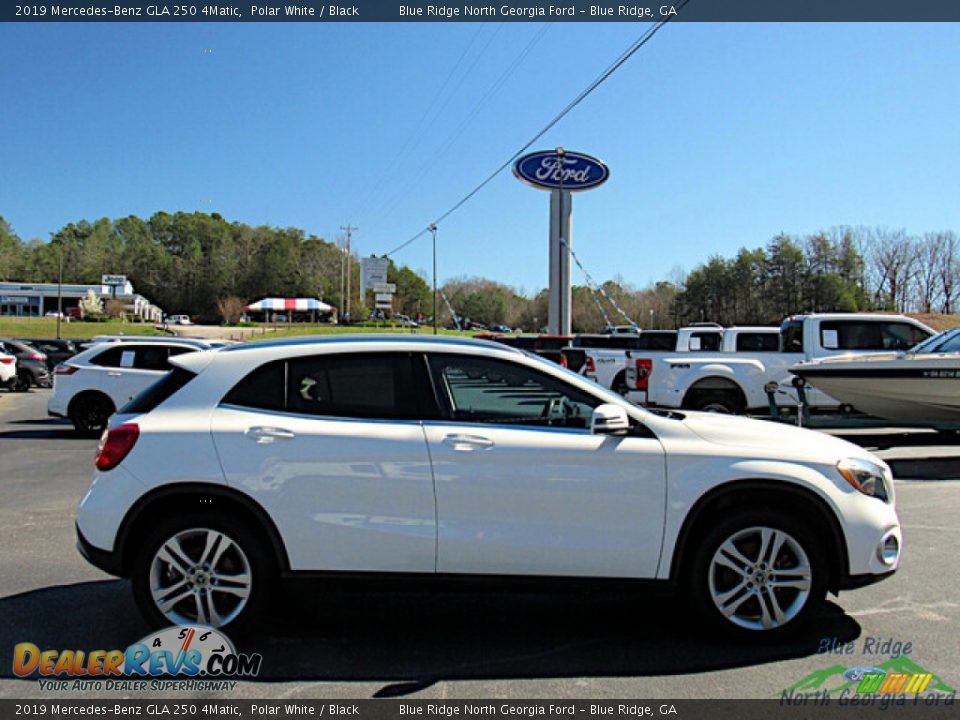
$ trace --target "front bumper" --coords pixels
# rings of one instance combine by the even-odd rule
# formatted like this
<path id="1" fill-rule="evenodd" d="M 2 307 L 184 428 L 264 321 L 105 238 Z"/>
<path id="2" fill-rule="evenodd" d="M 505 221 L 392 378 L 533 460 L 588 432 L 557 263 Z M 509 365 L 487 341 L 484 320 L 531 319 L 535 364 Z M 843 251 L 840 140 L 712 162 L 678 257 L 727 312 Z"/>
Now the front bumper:
<path id="1" fill-rule="evenodd" d="M 896 572 L 896 568 L 888 572 L 880 574 L 847 575 L 840 579 L 837 590 L 842 591 L 853 590 L 861 588 L 877 583 L 893 576 Z"/>

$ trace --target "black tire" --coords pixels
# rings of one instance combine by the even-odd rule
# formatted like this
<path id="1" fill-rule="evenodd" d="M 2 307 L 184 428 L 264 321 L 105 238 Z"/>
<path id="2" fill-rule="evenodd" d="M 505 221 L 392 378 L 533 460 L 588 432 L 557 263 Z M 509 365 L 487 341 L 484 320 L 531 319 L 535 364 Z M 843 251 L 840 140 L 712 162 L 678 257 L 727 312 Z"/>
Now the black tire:
<path id="1" fill-rule="evenodd" d="M 180 622 L 201 624 L 238 631 L 272 605 L 279 576 L 274 558 L 269 551 L 270 544 L 258 533 L 255 525 L 245 518 L 236 518 L 220 512 L 211 511 L 204 513 L 189 513 L 173 518 L 163 519 L 147 533 L 133 560 L 131 581 L 134 598 L 141 615 L 155 629 Z M 180 579 L 192 580 L 203 588 L 200 575 L 185 576 L 168 563 L 160 563 L 164 570 L 154 570 L 154 560 L 162 546 L 173 538 L 181 536 L 181 546 L 187 559 L 195 562 L 194 571 L 202 570 L 201 560 L 207 537 L 199 533 L 212 531 L 221 534 L 233 544 L 219 556 L 218 570 L 227 569 L 227 576 L 236 573 L 250 573 L 249 593 L 242 603 L 232 593 L 218 592 L 213 579 L 209 580 L 210 593 L 202 589 L 199 602 L 193 594 L 173 605 L 166 615 L 158 606 L 151 589 L 154 582 L 170 584 L 162 585 L 176 597 L 178 593 L 176 586 Z M 222 622 L 215 622 L 208 610 L 211 596 Z M 202 604 L 206 617 L 199 617 L 198 603 Z M 221 582 L 219 587 L 236 587 Z"/>
<path id="2" fill-rule="evenodd" d="M 625 397 L 630 390 L 625 379 L 625 372 L 621 372 L 614 378 L 611 389 L 621 396 Z"/>
<path id="3" fill-rule="evenodd" d="M 826 595 L 829 571 L 822 541 L 809 524 L 773 508 L 740 511 L 714 522 L 700 541 L 687 570 L 686 584 L 693 612 L 709 628 L 740 640 L 767 642 L 778 640 L 798 632 L 820 613 Z M 762 529 L 775 531 L 787 537 L 775 558 L 762 560 L 753 555 L 751 548 L 759 550 L 762 540 Z M 735 572 L 723 563 L 714 563 L 722 546 L 731 539 L 744 558 L 752 563 L 741 572 Z M 772 587 L 769 582 L 805 582 L 806 587 Z M 732 607 L 731 618 L 722 612 L 718 603 Z M 724 559 L 739 563 L 732 555 L 724 553 Z M 773 622 L 765 628 L 764 612 Z M 781 610 L 781 621 L 777 619 L 774 606 Z M 797 547 L 804 557 L 798 557 Z"/>
<path id="4" fill-rule="evenodd" d="M 711 391 L 695 391 L 684 404 L 687 409 L 724 414 L 731 414 L 738 415 L 743 413 L 745 409 L 745 403 L 739 394 L 732 390 L 715 390 Z"/>
<path id="5" fill-rule="evenodd" d="M 32 377 L 28 370 L 19 370 L 17 374 L 16 378 L 11 387 L 16 392 L 27 392 L 30 388 L 32 384 Z"/>
<path id="6" fill-rule="evenodd" d="M 80 395 L 70 403 L 68 415 L 76 430 L 82 434 L 90 436 L 99 434 L 107 425 L 109 418 L 116 410 L 111 400 L 103 394 L 90 392 Z"/>

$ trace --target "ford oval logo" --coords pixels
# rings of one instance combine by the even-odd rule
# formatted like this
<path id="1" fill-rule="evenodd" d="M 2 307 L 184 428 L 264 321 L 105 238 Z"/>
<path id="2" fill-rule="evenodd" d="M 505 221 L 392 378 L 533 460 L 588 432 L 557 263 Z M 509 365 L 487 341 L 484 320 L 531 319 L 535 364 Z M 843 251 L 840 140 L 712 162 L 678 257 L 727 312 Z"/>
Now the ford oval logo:
<path id="1" fill-rule="evenodd" d="M 513 172 L 522 181 L 536 188 L 549 190 L 560 189 L 572 191 L 580 191 L 593 188 L 605 182 L 609 176 L 609 169 L 602 161 L 584 154 L 566 151 L 561 159 L 556 150 L 534 152 L 518 159 L 513 166 Z"/>

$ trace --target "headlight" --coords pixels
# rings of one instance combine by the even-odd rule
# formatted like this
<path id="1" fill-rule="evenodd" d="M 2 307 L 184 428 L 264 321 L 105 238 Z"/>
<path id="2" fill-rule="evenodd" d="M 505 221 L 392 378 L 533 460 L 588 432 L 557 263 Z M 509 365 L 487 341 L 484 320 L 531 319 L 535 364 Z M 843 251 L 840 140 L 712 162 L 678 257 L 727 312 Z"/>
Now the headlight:
<path id="1" fill-rule="evenodd" d="M 886 502 L 889 498 L 886 482 L 886 473 L 882 467 L 872 462 L 856 458 L 846 458 L 837 463 L 837 469 L 841 476 L 852 486 L 863 494 L 881 499 Z"/>

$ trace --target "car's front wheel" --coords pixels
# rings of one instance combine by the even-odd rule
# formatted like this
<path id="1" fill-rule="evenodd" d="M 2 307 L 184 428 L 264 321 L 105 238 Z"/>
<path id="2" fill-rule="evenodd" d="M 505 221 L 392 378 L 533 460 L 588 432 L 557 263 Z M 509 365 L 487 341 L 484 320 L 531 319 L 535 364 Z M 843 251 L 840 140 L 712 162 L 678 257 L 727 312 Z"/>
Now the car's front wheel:
<path id="1" fill-rule="evenodd" d="M 704 537 L 694 560 L 690 585 L 697 614 L 716 628 L 748 638 L 772 639 L 798 630 L 820 611 L 826 595 L 827 567 L 822 544 L 815 533 L 786 514 L 772 509 L 739 512 L 717 522 Z"/>
<path id="2" fill-rule="evenodd" d="M 272 559 L 264 549 L 266 543 L 246 524 L 220 513 L 186 515 L 165 521 L 149 535 L 136 557 L 131 578 L 135 600 L 144 618 L 156 628 L 172 624 L 199 624 L 220 628 L 241 626 L 261 611 L 270 598 L 276 582 Z"/>

